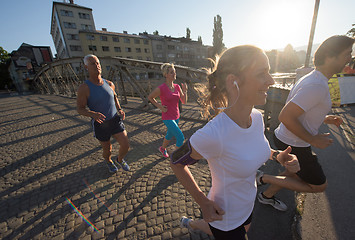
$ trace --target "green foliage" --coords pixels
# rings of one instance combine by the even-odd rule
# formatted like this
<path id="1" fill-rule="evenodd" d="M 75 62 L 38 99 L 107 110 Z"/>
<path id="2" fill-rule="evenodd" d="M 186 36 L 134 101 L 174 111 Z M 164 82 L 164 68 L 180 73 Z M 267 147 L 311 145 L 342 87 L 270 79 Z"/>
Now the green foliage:
<path id="1" fill-rule="evenodd" d="M 214 17 L 214 21 L 213 38 L 213 56 L 217 54 L 220 54 L 225 48 L 225 46 L 223 42 L 223 34 L 222 23 L 222 19 L 220 15 L 216 15 L 218 16 Z"/>
<path id="2" fill-rule="evenodd" d="M 7 51 L 5 50 L 0 46 L 0 64 L 6 63 L 10 58 L 10 57 Z"/>
<path id="3" fill-rule="evenodd" d="M 186 39 L 191 39 L 191 30 L 188 28 L 186 28 Z"/>
<path id="4" fill-rule="evenodd" d="M 159 35 L 158 29 L 157 31 L 156 29 L 153 33 L 153 35 Z"/>
<path id="5" fill-rule="evenodd" d="M 355 36 L 355 24 L 352 24 L 353 28 L 348 31 L 347 34 L 349 36 L 354 38 Z"/>
<path id="6" fill-rule="evenodd" d="M 6 50 L 4 50 L 0 45 L 0 89 L 5 89 L 5 85 L 6 86 L 9 88 L 11 87 L 12 83 L 8 70 L 8 68 L 10 64 L 10 56 Z"/>

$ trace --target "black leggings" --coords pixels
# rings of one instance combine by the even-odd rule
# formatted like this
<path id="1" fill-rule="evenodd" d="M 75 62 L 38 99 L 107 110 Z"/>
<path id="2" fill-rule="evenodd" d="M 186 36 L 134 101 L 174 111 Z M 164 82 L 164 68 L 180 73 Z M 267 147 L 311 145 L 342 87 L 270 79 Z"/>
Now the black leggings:
<path id="1" fill-rule="evenodd" d="M 252 217 L 252 213 L 247 220 L 240 226 L 232 230 L 228 231 L 223 231 L 213 227 L 209 224 L 209 226 L 213 235 L 215 239 L 216 240 L 224 240 L 228 239 L 239 240 L 246 240 L 246 233 L 245 228 L 244 226 L 249 224 L 250 222 L 251 224 Z"/>

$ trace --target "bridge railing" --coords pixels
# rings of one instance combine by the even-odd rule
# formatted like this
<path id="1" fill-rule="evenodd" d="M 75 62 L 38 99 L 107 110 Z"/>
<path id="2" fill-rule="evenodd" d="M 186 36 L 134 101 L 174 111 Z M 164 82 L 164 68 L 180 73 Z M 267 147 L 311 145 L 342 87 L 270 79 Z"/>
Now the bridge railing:
<path id="1" fill-rule="evenodd" d="M 148 94 L 156 87 L 165 81 L 161 73 L 160 67 L 163 63 L 139 60 L 115 57 L 100 57 L 100 62 L 102 66 L 110 66 L 108 71 L 103 67 L 103 77 L 108 80 L 112 81 L 116 86 L 117 91 L 121 98 L 121 103 L 127 103 L 127 96 L 141 97 L 142 101 L 141 108 L 153 108 L 154 106 L 148 102 Z M 75 97 L 78 86 L 88 79 L 88 74 L 84 67 L 83 59 L 79 57 L 75 58 L 61 59 L 43 67 L 36 75 L 34 81 L 36 90 L 43 94 L 51 94 Z M 289 90 L 291 78 L 283 76 L 281 84 L 272 87 L 269 92 L 267 104 L 259 107 L 264 110 L 264 118 L 266 126 L 273 129 L 278 125 L 278 115 L 284 104 Z M 188 86 L 188 90 L 189 102 L 201 110 L 198 98 L 198 94 L 194 88 L 195 84 L 206 84 L 206 71 L 178 65 L 175 65 L 177 79 L 177 83 L 185 82 Z M 281 76 L 273 76 L 276 81 L 280 83 Z"/>

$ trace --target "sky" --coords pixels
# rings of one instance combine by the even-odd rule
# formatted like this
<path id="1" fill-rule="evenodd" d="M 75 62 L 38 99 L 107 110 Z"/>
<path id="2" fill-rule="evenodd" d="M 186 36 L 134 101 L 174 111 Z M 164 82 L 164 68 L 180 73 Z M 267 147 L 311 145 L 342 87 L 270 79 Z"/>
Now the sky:
<path id="1" fill-rule="evenodd" d="M 204 45 L 212 45 L 213 37 L 214 17 L 219 14 L 222 18 L 223 42 L 227 48 L 243 44 L 253 44 L 265 50 L 278 49 L 283 49 L 287 44 L 291 44 L 294 48 L 308 45 L 314 9 L 315 0 L 180 0 L 174 1 L 148 0 L 74 0 L 74 4 L 92 8 L 97 31 L 105 27 L 109 31 L 122 33 L 124 31 L 137 34 L 146 31 L 151 34 L 156 30 L 162 35 L 177 37 L 186 37 L 186 28 L 191 29 L 191 38 L 196 41 L 200 35 Z M 23 42 L 38 46 L 50 46 L 54 56 L 56 52 L 50 32 L 53 0 L 0 0 L 0 46 L 9 52 L 18 49 Z M 346 34 L 355 22 L 355 0 L 320 0 L 318 15 L 313 43 L 320 43 L 330 36 L 340 34 Z"/>

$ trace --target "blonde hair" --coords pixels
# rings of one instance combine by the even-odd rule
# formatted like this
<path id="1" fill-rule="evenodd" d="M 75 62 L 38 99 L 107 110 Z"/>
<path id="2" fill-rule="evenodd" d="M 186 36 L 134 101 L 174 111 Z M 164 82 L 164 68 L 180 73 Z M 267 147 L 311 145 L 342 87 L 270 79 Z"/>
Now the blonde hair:
<path id="1" fill-rule="evenodd" d="M 161 65 L 161 70 L 164 77 L 166 77 L 167 74 L 170 68 L 173 68 L 174 70 L 174 64 L 170 63 L 165 63 Z"/>
<path id="2" fill-rule="evenodd" d="M 208 85 L 196 85 L 195 90 L 200 94 L 199 103 L 202 105 L 203 109 L 202 113 L 203 117 L 208 119 L 215 116 L 224 110 L 218 108 L 228 107 L 228 99 L 225 82 L 226 77 L 230 74 L 233 74 L 239 77 L 243 80 L 244 78 L 243 73 L 255 63 L 257 55 L 264 54 L 263 49 L 250 45 L 241 45 L 225 50 L 220 56 L 216 56 L 216 60 L 210 59 L 213 65 L 212 69 L 207 69 L 207 75 Z"/>

